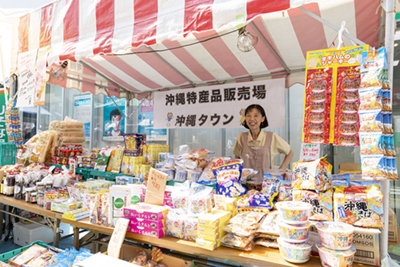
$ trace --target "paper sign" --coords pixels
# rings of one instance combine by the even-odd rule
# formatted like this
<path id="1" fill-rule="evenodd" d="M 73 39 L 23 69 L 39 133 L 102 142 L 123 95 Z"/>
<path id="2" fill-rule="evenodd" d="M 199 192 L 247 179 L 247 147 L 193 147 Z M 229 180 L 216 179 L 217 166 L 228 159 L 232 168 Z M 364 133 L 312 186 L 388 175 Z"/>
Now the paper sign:
<path id="1" fill-rule="evenodd" d="M 300 160 L 307 161 L 314 160 L 320 158 L 320 144 L 308 144 L 302 143 L 301 145 Z"/>
<path id="2" fill-rule="evenodd" d="M 35 49 L 30 51 L 18 54 L 18 70 L 19 74 L 18 79 L 19 86 L 17 102 L 15 107 L 26 107 L 33 106 L 34 102 L 34 97 L 36 81 L 36 75 L 35 65 L 37 53 L 37 49 Z"/>
<path id="3" fill-rule="evenodd" d="M 39 49 L 37 54 L 36 65 L 36 80 L 34 98 L 34 106 L 44 105 L 45 103 L 45 97 L 46 79 L 47 77 L 46 72 L 46 68 L 47 56 L 50 48 L 51 47 L 47 46 Z"/>
<path id="4" fill-rule="evenodd" d="M 145 199 L 145 203 L 159 205 L 163 205 L 164 203 L 165 189 L 168 175 L 157 170 L 153 168 L 151 168 L 149 174 L 149 176 L 147 186 Z"/>
<path id="5" fill-rule="evenodd" d="M 224 195 L 220 195 L 214 194 L 214 197 L 215 207 L 217 210 L 221 210 L 225 211 L 227 210 L 226 199 Z"/>
<path id="6" fill-rule="evenodd" d="M 117 222 L 110 240 L 108 245 L 107 254 L 112 257 L 117 258 L 119 258 L 121 247 L 125 237 L 129 222 L 129 219 L 119 218 Z"/>

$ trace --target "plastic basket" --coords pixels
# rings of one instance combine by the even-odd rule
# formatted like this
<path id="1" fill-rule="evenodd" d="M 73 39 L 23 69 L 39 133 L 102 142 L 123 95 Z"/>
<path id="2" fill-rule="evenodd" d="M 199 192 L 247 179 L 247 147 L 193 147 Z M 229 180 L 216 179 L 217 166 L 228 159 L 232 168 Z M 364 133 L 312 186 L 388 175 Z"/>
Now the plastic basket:
<path id="1" fill-rule="evenodd" d="M 16 163 L 16 157 L 17 149 L 15 144 L 9 143 L 1 143 L 0 146 L 0 166 L 11 165 Z"/>
<path id="2" fill-rule="evenodd" d="M 53 246 L 51 246 L 47 244 L 42 241 L 37 241 L 27 246 L 22 247 L 15 250 L 0 254 L 0 261 L 4 262 L 10 259 L 16 255 L 24 251 L 32 246 L 36 244 L 46 248 L 51 247 L 56 249 L 61 250 Z"/>

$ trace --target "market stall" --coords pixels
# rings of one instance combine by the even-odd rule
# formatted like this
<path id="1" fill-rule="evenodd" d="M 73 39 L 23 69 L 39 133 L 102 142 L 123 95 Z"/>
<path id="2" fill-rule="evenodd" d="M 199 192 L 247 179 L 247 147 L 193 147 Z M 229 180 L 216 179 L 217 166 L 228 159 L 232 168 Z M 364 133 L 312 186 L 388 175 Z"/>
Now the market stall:
<path id="1" fill-rule="evenodd" d="M 287 85 L 304 80 L 304 67 L 308 51 L 327 48 L 338 37 L 339 44 L 343 34 L 345 45 L 350 46 L 350 40 L 359 45 L 379 46 L 384 40 L 378 30 L 383 24 L 383 19 L 375 12 L 380 6 L 380 1 L 324 1 L 306 4 L 295 1 L 288 2 L 276 1 L 265 6 L 255 1 L 248 1 L 246 5 L 232 5 L 229 10 L 216 3 L 202 6 L 188 5 L 183 9 L 177 3 L 175 7 L 160 2 L 156 9 L 151 3 L 144 4 L 106 1 L 87 6 L 79 5 L 78 1 L 65 2 L 61 1 L 46 6 L 22 17 L 18 22 L 19 44 L 14 57 L 19 53 L 18 70 L 22 67 L 24 61 L 29 62 L 29 53 L 36 49 L 45 54 L 48 44 L 52 48 L 47 56 L 49 82 L 68 88 L 75 88 L 95 94 L 103 93 L 109 96 L 142 98 L 153 94 L 163 89 L 178 89 L 213 84 L 284 77 Z M 76 179 L 75 167 L 79 174 L 89 174 L 87 178 L 110 176 L 118 182 L 119 176 L 108 174 L 105 170 L 134 176 L 128 183 L 146 181 L 149 169 L 147 165 L 163 162 L 168 152 L 159 147 L 146 147 L 147 153 L 143 150 L 127 152 L 122 148 L 101 150 L 102 158 L 85 155 L 82 146 L 81 124 L 72 135 L 66 133 L 76 121 L 54 122 L 51 130 L 40 135 L 37 141 L 32 142 L 36 154 L 29 156 L 29 161 L 39 163 L 52 163 L 67 165 L 74 174 L 65 180 L 79 189 L 110 187 L 108 183 L 85 182 L 80 185 Z M 379 198 L 383 205 L 379 220 L 387 226 L 381 225 L 380 256 L 387 256 L 387 235 L 389 182 L 385 179 L 381 184 Z M 390 85 L 392 76 L 393 30 L 394 2 L 392 7 L 386 6 L 386 47 Z M 245 29 L 259 41 L 252 44 L 255 48 L 246 54 L 238 49 L 236 27 L 246 25 Z M 181 156 L 173 159 L 188 167 L 205 168 L 208 154 L 201 156 L 192 151 L 187 161 Z M 77 213 L 67 210 L 63 213 L 66 220 L 83 218 L 89 216 L 89 211 L 81 210 Z M 18 93 L 17 105 L 30 105 L 30 89 Z M 125 149 L 129 150 L 129 144 L 146 140 L 139 134 L 125 136 Z M 184 181 L 189 173 L 176 168 L 172 180 Z M 218 247 L 210 241 L 197 241 L 197 247 Z M 103 200 L 102 196 L 95 196 L 88 202 L 109 203 L 109 199 Z M 90 213 L 90 222 L 94 224 L 103 223 L 101 218 Z M 175 23 L 164 23 L 172 10 L 175 15 Z M 146 11 L 137 16 L 139 10 L 146 10 L 152 23 L 141 17 Z M 68 192 L 78 203 L 81 196 L 73 190 Z M 300 186 L 300 190 L 314 190 L 325 191 L 331 188 L 309 188 Z M 80 167 L 94 165 L 96 169 L 92 171 L 82 171 Z M 129 188 L 116 190 L 114 194 L 129 194 Z M 147 154 L 153 155 L 133 163 L 134 158 Z M 102 16 L 111 3 L 115 11 Z M 158 167 L 168 175 L 172 172 L 162 164 Z M 110 155 L 112 159 L 125 167 L 107 162 Z M 337 27 L 344 19 L 347 23 L 341 29 Z M 146 241 L 152 244 L 158 244 L 155 238 Z M 190 176 L 201 175 L 191 169 Z M 88 16 L 81 15 L 80 10 L 88 11 Z M 222 165 L 236 163 L 223 160 Z M 129 171 L 126 166 L 133 166 L 134 172 Z M 45 142 L 48 138 L 52 139 L 53 144 Z M 35 101 L 40 102 L 40 93 Z M 233 196 L 224 192 L 220 195 Z M 93 210 L 90 203 L 87 209 Z M 114 220 L 107 223 L 115 224 Z"/>

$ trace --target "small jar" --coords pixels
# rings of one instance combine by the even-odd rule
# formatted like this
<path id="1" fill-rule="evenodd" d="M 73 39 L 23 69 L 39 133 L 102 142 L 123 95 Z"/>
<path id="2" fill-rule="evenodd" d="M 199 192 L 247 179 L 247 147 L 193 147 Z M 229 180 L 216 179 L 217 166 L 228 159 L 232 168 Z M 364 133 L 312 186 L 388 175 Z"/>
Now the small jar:
<path id="1" fill-rule="evenodd" d="M 36 184 L 36 201 L 39 206 L 42 207 L 44 206 L 44 190 L 45 186 L 43 182 L 40 182 Z"/>
<path id="2" fill-rule="evenodd" d="M 25 201 L 29 203 L 30 201 L 31 203 L 31 195 L 34 189 L 32 188 L 27 188 L 25 191 Z"/>
<path id="3" fill-rule="evenodd" d="M 36 192 L 32 192 L 30 195 L 30 203 L 36 203 L 37 201 L 37 193 Z"/>

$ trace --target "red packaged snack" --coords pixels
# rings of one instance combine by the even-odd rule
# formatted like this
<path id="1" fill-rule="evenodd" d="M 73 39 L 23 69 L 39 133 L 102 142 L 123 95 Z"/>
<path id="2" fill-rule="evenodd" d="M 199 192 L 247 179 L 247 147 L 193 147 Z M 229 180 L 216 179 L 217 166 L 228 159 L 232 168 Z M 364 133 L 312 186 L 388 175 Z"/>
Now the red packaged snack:
<path id="1" fill-rule="evenodd" d="M 329 112 L 324 112 L 320 113 L 310 113 L 305 116 L 305 123 L 322 123 L 326 122 L 329 118 Z"/>
<path id="2" fill-rule="evenodd" d="M 305 143 L 320 144 L 329 144 L 329 134 L 306 134 L 304 140 Z"/>
<path id="3" fill-rule="evenodd" d="M 340 103 L 340 104 L 336 109 L 336 113 L 352 114 L 356 114 L 358 111 L 358 103 L 356 102 L 342 102 L 344 103 Z"/>
<path id="4" fill-rule="evenodd" d="M 332 69 L 327 69 L 329 70 L 325 71 L 322 69 L 316 69 L 314 70 L 308 70 L 307 73 L 307 90 L 307 94 L 314 93 L 320 93 L 325 91 L 330 93 L 332 88 Z"/>
<path id="5" fill-rule="evenodd" d="M 342 102 L 351 102 L 358 101 L 359 97 L 358 94 L 359 93 L 355 91 L 353 92 L 344 92 L 340 94 L 340 96 L 339 100 Z"/>
<path id="6" fill-rule="evenodd" d="M 357 123 L 359 119 L 357 114 L 350 114 L 344 113 L 342 114 L 338 114 L 340 115 L 336 117 L 336 122 L 340 124 L 352 124 Z"/>
<path id="7" fill-rule="evenodd" d="M 359 146 L 359 141 L 358 134 L 357 134 L 353 136 L 343 135 L 337 135 L 335 136 L 334 145 L 347 146 Z"/>
<path id="8" fill-rule="evenodd" d="M 310 123 L 305 125 L 305 130 L 307 134 L 325 134 L 329 133 L 329 123 L 324 123 L 316 124 Z"/>
<path id="9" fill-rule="evenodd" d="M 360 72 L 359 70 L 354 68 L 355 67 L 339 67 L 337 71 L 337 92 L 339 92 L 338 88 L 339 90 L 340 88 L 340 92 L 357 92 L 359 88 L 360 84 Z"/>
<path id="10" fill-rule="evenodd" d="M 353 136 L 357 134 L 358 132 L 359 126 L 356 122 L 355 124 L 340 124 L 336 133 L 340 135 L 349 136 Z"/>

